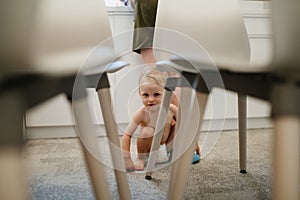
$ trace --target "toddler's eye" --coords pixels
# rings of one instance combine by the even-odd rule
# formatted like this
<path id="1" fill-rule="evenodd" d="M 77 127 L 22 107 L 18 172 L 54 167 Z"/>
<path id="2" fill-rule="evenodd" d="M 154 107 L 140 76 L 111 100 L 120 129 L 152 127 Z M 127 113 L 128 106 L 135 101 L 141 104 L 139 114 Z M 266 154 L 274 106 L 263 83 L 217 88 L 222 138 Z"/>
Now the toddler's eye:
<path id="1" fill-rule="evenodd" d="M 162 94 L 158 93 L 154 93 L 153 97 L 154 95 L 154 97 L 158 97 Z"/>
<path id="2" fill-rule="evenodd" d="M 143 97 L 145 98 L 149 96 L 149 94 L 145 93 L 143 93 L 142 96 Z"/>

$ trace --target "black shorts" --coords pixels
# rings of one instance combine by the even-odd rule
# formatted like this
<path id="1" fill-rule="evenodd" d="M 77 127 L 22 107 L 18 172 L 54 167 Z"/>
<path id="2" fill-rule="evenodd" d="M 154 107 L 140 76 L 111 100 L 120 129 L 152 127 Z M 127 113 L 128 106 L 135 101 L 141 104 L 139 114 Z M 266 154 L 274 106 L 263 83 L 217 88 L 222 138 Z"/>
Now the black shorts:
<path id="1" fill-rule="evenodd" d="M 140 50 L 144 48 L 151 48 L 153 45 L 153 41 L 155 22 L 156 18 L 157 6 L 158 0 L 135 0 L 134 4 L 135 16 L 134 30 L 133 43 L 133 51 L 140 54 Z"/>

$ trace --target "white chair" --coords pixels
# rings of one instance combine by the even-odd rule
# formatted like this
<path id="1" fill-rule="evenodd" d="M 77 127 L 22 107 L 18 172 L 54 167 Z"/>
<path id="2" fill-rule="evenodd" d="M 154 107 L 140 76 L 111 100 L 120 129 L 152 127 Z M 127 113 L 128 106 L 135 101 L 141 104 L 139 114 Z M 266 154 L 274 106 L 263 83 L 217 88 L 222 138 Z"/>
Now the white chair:
<path id="1" fill-rule="evenodd" d="M 230 63 L 232 59 L 243 66 L 248 65 L 250 57 L 250 49 L 248 37 L 244 23 L 237 2 L 233 1 L 225 2 L 215 0 L 213 1 L 188 1 L 183 3 L 178 1 L 174 1 L 170 2 L 166 1 L 159 2 L 156 23 L 156 30 L 154 43 L 155 49 L 169 51 L 170 54 L 177 55 L 184 57 L 188 56 L 188 58 L 197 57 L 201 54 L 210 65 L 217 64 L 211 67 L 216 71 L 218 63 Z M 242 93 L 238 91 L 239 130 L 240 148 L 240 173 L 246 173 L 246 121 L 246 96 Z M 212 82 L 211 86 L 217 83 Z M 203 55 L 207 52 L 209 55 Z"/>
<path id="2" fill-rule="evenodd" d="M 299 137 L 300 127 L 299 120 L 300 112 L 298 103 L 300 94 L 299 82 L 300 78 L 299 57 L 299 18 L 299 1 L 273 1 L 274 51 L 274 61 L 266 65 L 252 66 L 248 64 L 249 52 L 248 41 L 246 32 L 237 2 L 216 0 L 210 1 L 197 1 L 191 0 L 183 3 L 179 1 L 160 1 L 158 8 L 157 27 L 171 29 L 191 38 L 185 41 L 186 45 L 179 40 L 171 41 L 161 31 L 156 31 L 155 43 L 159 49 L 165 49 L 178 55 L 171 60 L 175 65 L 169 64 L 184 75 L 185 79 L 190 79 L 193 89 L 197 91 L 197 97 L 201 114 L 203 114 L 208 94 L 213 87 L 220 87 L 240 93 L 243 98 L 247 95 L 270 101 L 272 105 L 272 114 L 275 124 L 275 145 L 274 152 L 275 156 L 274 169 L 274 199 L 299 199 Z M 192 146 L 191 145 L 173 165 L 169 189 L 168 198 L 173 199 L 182 199 L 188 170 L 187 161 L 191 159 Z M 204 49 L 197 50 L 195 43 L 203 45 Z M 213 82 L 221 77 L 221 82 Z M 203 116 L 201 116 L 198 132 L 200 130 L 201 120 Z M 207 57 L 204 48 L 211 57 Z M 178 48 L 173 44 L 179 42 Z M 195 42 L 188 43 L 191 39 Z M 194 48 L 189 52 L 189 47 Z M 190 126 L 190 122 L 184 126 Z M 177 150 L 177 145 L 174 150 Z"/>
<path id="3" fill-rule="evenodd" d="M 227 2 L 213 1 L 209 2 L 203 1 L 189 1 L 184 3 L 175 1 L 173 2 L 164 1 L 159 2 L 156 21 L 155 41 L 154 42 L 155 55 L 158 60 L 165 60 L 172 55 L 188 56 L 188 58 L 197 57 L 201 54 L 209 64 L 220 63 L 229 63 L 234 57 L 238 63 L 242 63 L 243 66 L 249 64 L 250 54 L 250 49 L 248 37 L 246 30 L 237 2 L 233 1 Z M 246 121 L 247 105 L 246 96 L 240 92 L 238 93 L 239 137 L 240 173 L 246 173 L 247 144 L 246 129 Z M 219 19 L 224 17 L 227 22 L 226 27 Z M 152 151 L 156 150 L 156 142 L 154 142 Z M 225 34 L 219 34 L 222 30 L 226 30 Z M 209 55 L 202 55 L 208 50 Z M 188 18 L 194 14 L 193 20 Z M 217 70 L 217 66 L 213 66 L 213 70 Z M 159 141 L 159 139 L 154 137 L 154 141 Z M 212 81 L 211 86 L 217 83 L 213 82 Z M 151 165 L 149 171 L 154 168 Z M 224 84 L 220 83 L 224 89 Z M 216 41 L 223 44 L 217 44 Z M 159 62 L 161 66 L 164 64 Z M 181 9 L 185 7 L 188 9 Z"/>
<path id="4" fill-rule="evenodd" d="M 0 171 L 1 175 L 0 188 L 0 199 L 26 199 L 27 196 L 23 181 L 20 160 L 23 126 L 23 116 L 26 110 L 60 93 L 65 93 L 72 103 L 78 133 L 80 137 L 87 164 L 97 199 L 110 199 L 110 193 L 106 180 L 104 167 L 95 156 L 98 151 L 96 139 L 96 130 L 92 123 L 86 99 L 86 87 L 96 87 L 101 101 L 110 104 L 109 86 L 106 73 L 111 73 L 127 65 L 123 63 L 111 63 L 115 58 L 112 41 L 107 39 L 111 37 L 110 25 L 103 1 L 93 0 L 86 1 L 56 0 L 28 1 L 24 2 L 16 0 L 5 1 L 0 2 L 1 15 L 0 62 L 1 75 L 0 80 L 0 98 L 1 116 L 0 125 L 1 129 L 0 144 Z M 119 170 L 115 171 L 121 199 L 131 199 L 124 167 L 123 171 Z M 111 114 L 110 105 L 103 112 L 104 118 L 107 122 L 108 136 L 112 143 L 116 143 L 116 132 L 115 123 Z M 112 155 L 122 158 L 121 154 L 115 151 Z"/>

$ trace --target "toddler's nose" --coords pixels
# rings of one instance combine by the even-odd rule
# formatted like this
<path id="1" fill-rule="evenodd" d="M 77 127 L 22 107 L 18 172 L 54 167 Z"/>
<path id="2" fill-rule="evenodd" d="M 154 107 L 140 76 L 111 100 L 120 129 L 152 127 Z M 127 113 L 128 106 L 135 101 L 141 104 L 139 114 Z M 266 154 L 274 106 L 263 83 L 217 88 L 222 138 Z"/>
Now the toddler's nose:
<path id="1" fill-rule="evenodd" d="M 154 99 L 154 97 L 153 96 L 149 96 L 149 101 L 153 101 Z"/>

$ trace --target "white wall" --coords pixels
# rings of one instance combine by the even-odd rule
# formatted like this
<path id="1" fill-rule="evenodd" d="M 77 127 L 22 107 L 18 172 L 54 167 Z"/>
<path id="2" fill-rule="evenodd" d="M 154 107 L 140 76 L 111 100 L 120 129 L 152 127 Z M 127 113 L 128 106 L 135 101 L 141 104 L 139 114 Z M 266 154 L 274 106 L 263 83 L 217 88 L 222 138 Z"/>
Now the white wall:
<path id="1" fill-rule="evenodd" d="M 72 136 L 74 135 L 73 127 L 74 123 L 72 117 L 70 106 L 63 95 L 60 95 L 30 110 L 26 115 L 26 125 L 28 129 L 28 136 L 33 138 L 42 137 Z M 131 67 L 110 76 L 111 88 L 117 123 L 125 126 L 134 110 L 141 105 L 139 100 L 135 93 L 137 78 L 141 68 L 135 67 L 142 64 L 140 57 L 136 54 L 132 53 L 129 48 L 126 55 L 122 56 L 122 59 L 130 63 Z M 241 1 L 240 3 L 247 29 L 249 35 L 252 55 L 250 61 L 254 63 L 267 62 L 271 57 L 271 33 L 269 25 L 270 21 L 270 15 L 267 2 Z M 225 105 L 226 111 L 225 117 L 226 119 L 225 129 L 237 129 L 237 113 L 236 94 L 229 92 L 224 93 L 222 90 L 215 90 L 211 96 L 208 108 L 205 115 L 205 119 L 212 119 L 216 120 L 222 117 L 223 113 L 218 113 L 217 105 Z M 271 125 L 268 119 L 270 110 L 269 105 L 263 101 L 252 98 L 248 98 L 248 120 L 250 128 L 268 127 Z M 127 30 L 131 30 L 133 25 L 133 13 L 129 7 L 117 7 L 113 8 L 108 8 L 112 31 L 114 35 L 121 33 Z M 89 101 L 93 116 L 93 122 L 97 124 L 103 124 L 98 102 L 97 96 L 93 90 L 89 90 Z M 123 42 L 127 42 L 131 43 L 131 41 L 117 41 L 123 38 L 116 37 L 116 44 Z M 220 96 L 225 96 L 225 103 Z M 204 125 L 204 130 L 209 128 Z M 212 113 L 216 114 L 212 118 Z"/>

